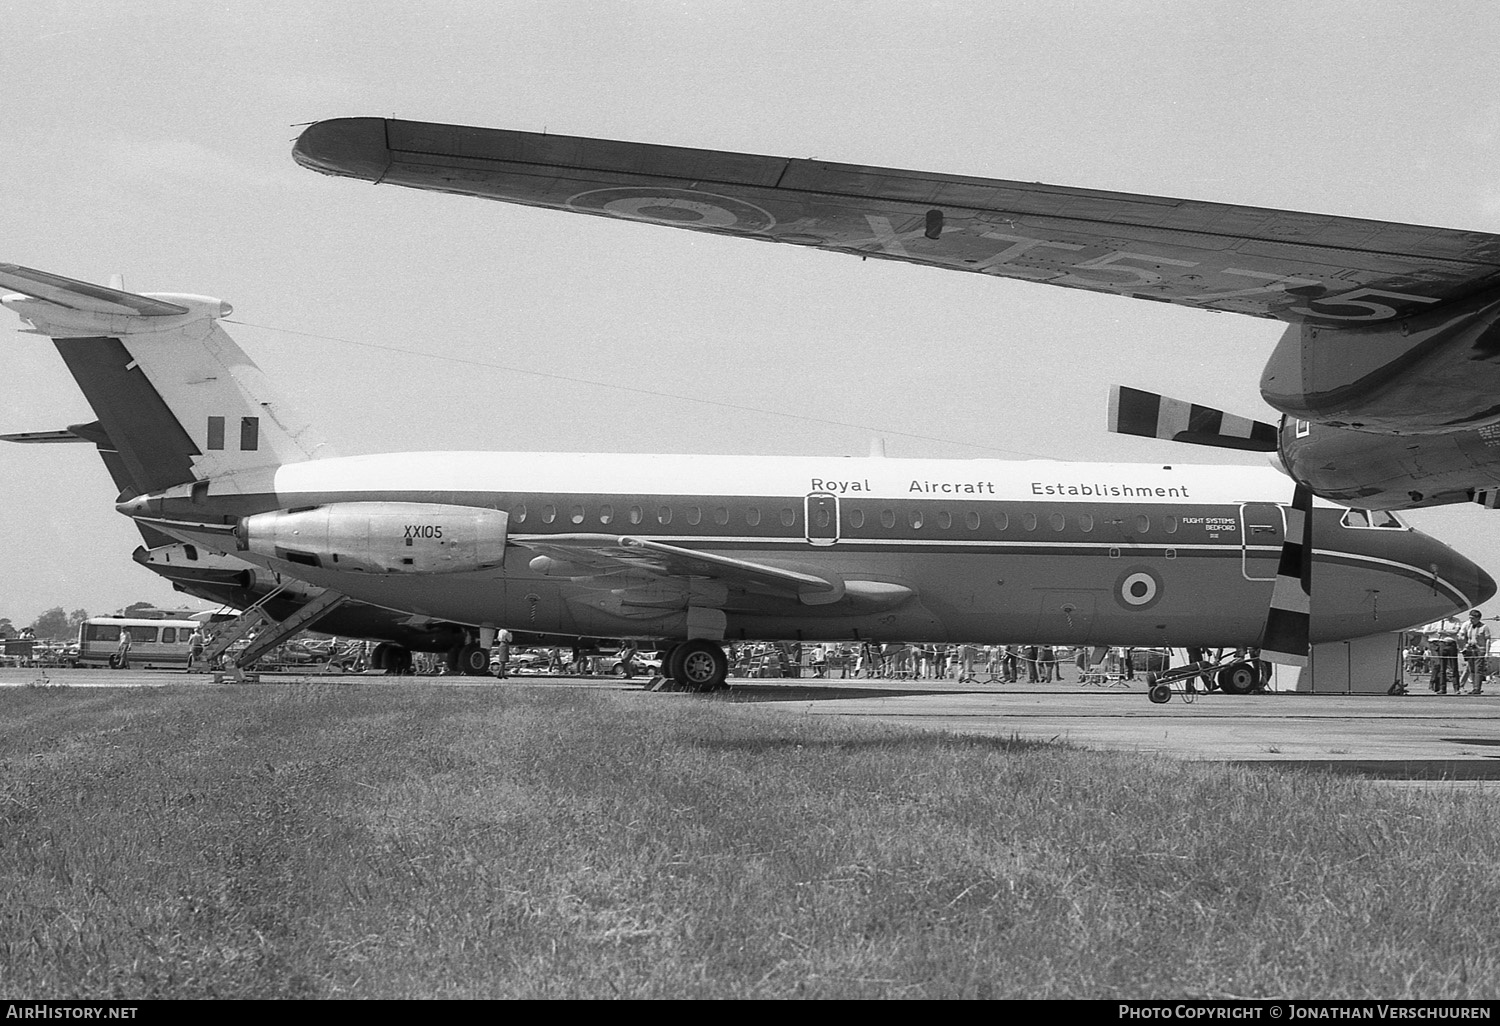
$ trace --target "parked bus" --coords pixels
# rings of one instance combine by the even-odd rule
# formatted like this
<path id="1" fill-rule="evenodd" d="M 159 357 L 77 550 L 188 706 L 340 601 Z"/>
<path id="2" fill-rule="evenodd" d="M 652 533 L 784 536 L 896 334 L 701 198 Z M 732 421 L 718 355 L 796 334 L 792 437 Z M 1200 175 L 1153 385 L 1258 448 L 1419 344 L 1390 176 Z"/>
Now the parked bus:
<path id="1" fill-rule="evenodd" d="M 186 668 L 190 636 L 200 624 L 193 620 L 144 619 L 112 617 L 93 617 L 80 624 L 77 662 L 78 666 L 115 666 L 121 631 L 129 631 L 131 639 L 130 665 L 135 668 Z"/>

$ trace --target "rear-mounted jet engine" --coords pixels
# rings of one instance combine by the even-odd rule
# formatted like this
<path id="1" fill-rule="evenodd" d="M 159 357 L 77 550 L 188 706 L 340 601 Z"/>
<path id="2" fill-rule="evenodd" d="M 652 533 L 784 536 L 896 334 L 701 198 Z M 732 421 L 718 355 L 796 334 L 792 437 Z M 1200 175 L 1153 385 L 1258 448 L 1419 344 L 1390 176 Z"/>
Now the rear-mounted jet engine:
<path id="1" fill-rule="evenodd" d="M 433 504 L 388 502 L 353 502 L 331 504 L 308 509 L 265 512 L 242 518 L 236 531 L 237 549 L 288 562 L 330 569 L 380 574 L 443 574 L 481 570 L 502 565 L 507 537 L 508 513 L 493 509 Z"/>

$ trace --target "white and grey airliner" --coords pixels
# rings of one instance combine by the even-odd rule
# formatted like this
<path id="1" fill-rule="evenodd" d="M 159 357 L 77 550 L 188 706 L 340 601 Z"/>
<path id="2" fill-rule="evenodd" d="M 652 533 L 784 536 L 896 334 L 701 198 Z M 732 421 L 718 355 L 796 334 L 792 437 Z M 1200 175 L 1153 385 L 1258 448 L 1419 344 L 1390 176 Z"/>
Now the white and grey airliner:
<path id="1" fill-rule="evenodd" d="M 1284 539 L 1292 483 L 1272 466 L 1134 465 L 1026 461 L 549 453 L 423 452 L 335 457 L 307 420 L 286 405 L 217 322 L 229 305 L 205 296 L 124 292 L 13 265 L 0 265 L 0 285 L 22 293 L 2 300 L 38 333 L 52 337 L 140 493 L 122 496 L 117 508 L 147 527 L 327 590 L 329 609 L 347 599 L 460 628 L 457 665 L 481 673 L 497 628 L 563 635 L 639 639 L 667 645 L 669 673 L 690 688 L 717 688 L 728 671 L 723 644 L 735 640 L 1017 642 L 1181 646 L 1258 644 Z M 1490 598 L 1497 585 L 1478 565 L 1391 515 L 1319 504 L 1310 640 L 1348 639 L 1425 622 Z"/>

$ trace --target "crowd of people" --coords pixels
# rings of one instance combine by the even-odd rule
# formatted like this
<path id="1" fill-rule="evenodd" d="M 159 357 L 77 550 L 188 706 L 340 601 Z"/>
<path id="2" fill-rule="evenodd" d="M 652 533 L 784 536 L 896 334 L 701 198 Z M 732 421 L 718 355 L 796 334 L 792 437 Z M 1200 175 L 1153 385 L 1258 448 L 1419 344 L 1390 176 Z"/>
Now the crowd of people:
<path id="1" fill-rule="evenodd" d="M 1479 610 L 1471 610 L 1467 621 L 1454 632 L 1441 632 L 1425 637 L 1415 634 L 1406 651 L 1406 669 L 1408 673 L 1428 676 L 1428 690 L 1438 694 L 1461 694 L 1466 686 L 1473 695 L 1482 695 L 1488 671 L 1488 659 L 1493 640 L 1492 631 L 1483 621 Z"/>
<path id="2" fill-rule="evenodd" d="M 1080 682 L 1102 672 L 1133 680 L 1138 670 L 1162 661 L 1162 655 L 1128 648 L 1108 648 L 1099 667 L 1094 666 L 1092 648 L 1066 648 L 1049 645 L 991 645 L 924 643 L 830 643 L 806 644 L 793 642 L 729 645 L 731 677 L 805 677 L 843 679 L 950 680 L 958 682 L 1037 683 L 1063 682 L 1071 678 Z"/>

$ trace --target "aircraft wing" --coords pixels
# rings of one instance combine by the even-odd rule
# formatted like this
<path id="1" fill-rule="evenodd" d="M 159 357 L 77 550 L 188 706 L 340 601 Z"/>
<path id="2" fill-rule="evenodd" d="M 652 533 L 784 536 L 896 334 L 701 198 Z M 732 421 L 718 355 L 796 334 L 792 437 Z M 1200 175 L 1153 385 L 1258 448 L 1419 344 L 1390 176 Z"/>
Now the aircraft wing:
<path id="1" fill-rule="evenodd" d="M 296 162 L 322 173 L 555 209 L 902 261 L 1295 322 L 1358 324 L 1397 319 L 1500 282 L 1500 235 L 1281 210 L 907 170 L 380 118 L 345 118 L 313 123 L 293 147 Z"/>
<path id="2" fill-rule="evenodd" d="M 716 582 L 731 587 L 743 587 L 795 596 L 807 604 L 824 604 L 841 599 L 845 590 L 844 582 L 836 577 L 763 564 L 634 537 L 593 534 L 510 536 L 509 543 L 536 551 L 540 558 L 532 562 L 533 569 L 554 575 L 572 577 L 597 577 L 624 574 Z"/>

